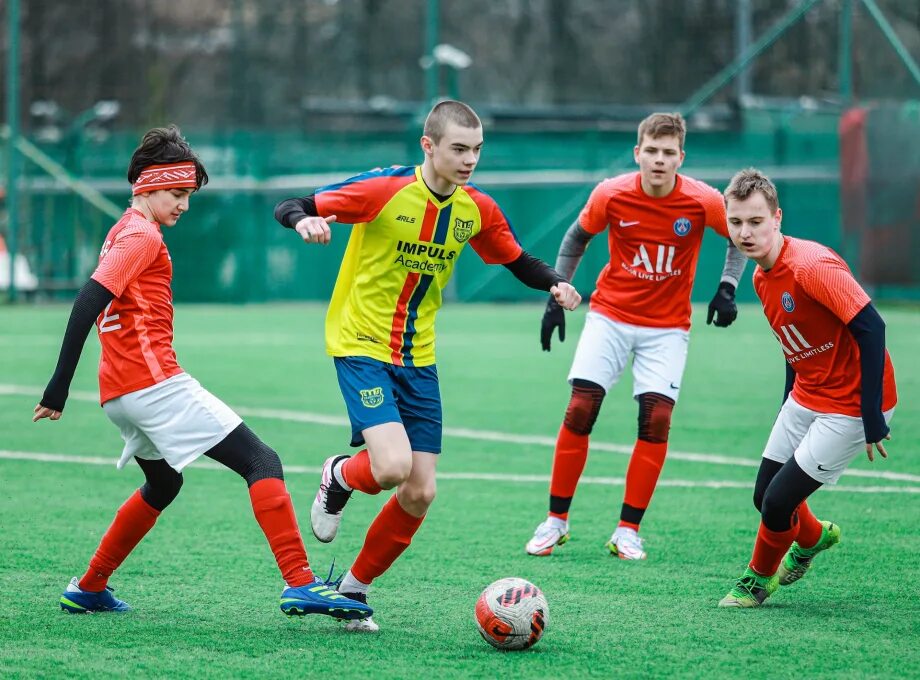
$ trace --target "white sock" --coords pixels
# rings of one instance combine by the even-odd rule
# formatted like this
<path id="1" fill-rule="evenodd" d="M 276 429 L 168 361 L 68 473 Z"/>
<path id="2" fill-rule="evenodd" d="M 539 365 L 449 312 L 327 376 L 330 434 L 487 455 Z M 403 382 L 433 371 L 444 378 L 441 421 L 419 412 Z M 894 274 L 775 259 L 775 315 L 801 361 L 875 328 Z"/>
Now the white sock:
<path id="1" fill-rule="evenodd" d="M 338 592 L 343 593 L 358 593 L 367 594 L 370 584 L 366 584 L 356 579 L 349 569 L 338 588 Z"/>
<path id="2" fill-rule="evenodd" d="M 351 491 L 353 489 L 346 482 L 342 473 L 342 467 L 345 462 L 349 458 L 344 458 L 334 465 L 332 470 L 332 474 L 336 481 L 347 491 Z"/>

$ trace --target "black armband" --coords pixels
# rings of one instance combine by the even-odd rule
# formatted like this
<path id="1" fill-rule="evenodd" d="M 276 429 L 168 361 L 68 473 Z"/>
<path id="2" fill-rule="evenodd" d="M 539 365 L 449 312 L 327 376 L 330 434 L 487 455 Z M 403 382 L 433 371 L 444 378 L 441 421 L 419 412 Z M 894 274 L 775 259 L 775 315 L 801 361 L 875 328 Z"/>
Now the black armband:
<path id="1" fill-rule="evenodd" d="M 504 265 L 516 278 L 529 287 L 539 290 L 549 291 L 552 286 L 560 282 L 566 282 L 565 278 L 560 275 L 550 266 L 546 262 L 534 257 L 525 251 L 522 251 L 520 256 L 515 260 Z"/>
<path id="2" fill-rule="evenodd" d="M 293 229 L 298 222 L 308 216 L 318 216 L 315 199 L 315 194 L 310 195 L 302 198 L 291 198 L 281 201 L 275 206 L 274 213 L 275 219 L 283 226 L 287 228 Z"/>
<path id="3" fill-rule="evenodd" d="M 115 297 L 113 293 L 92 278 L 80 290 L 75 300 L 64 336 L 57 364 L 54 373 L 47 386 L 40 402 L 41 406 L 62 412 L 69 393 L 69 388 L 87 337 L 98 316 Z"/>
<path id="4" fill-rule="evenodd" d="M 883 380 L 885 361 L 885 324 L 873 305 L 869 302 L 847 325 L 859 347 L 860 353 L 861 385 L 861 410 L 866 439 L 866 443 L 875 443 L 882 440 L 891 431 L 884 420 L 882 412 Z"/>

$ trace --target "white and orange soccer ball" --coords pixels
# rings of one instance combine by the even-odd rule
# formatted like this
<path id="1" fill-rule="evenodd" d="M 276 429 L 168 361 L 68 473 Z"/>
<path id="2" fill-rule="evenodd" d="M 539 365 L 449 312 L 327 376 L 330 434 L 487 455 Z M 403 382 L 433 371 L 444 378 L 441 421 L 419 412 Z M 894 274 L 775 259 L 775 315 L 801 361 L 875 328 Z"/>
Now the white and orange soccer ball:
<path id="1" fill-rule="evenodd" d="M 525 579 L 511 577 L 498 580 L 490 585 L 483 591 L 476 604 L 475 611 L 476 624 L 482 637 L 491 645 L 502 650 L 522 650 L 533 646 L 542 636 L 549 622 L 549 610 L 547 601 L 541 590 Z"/>

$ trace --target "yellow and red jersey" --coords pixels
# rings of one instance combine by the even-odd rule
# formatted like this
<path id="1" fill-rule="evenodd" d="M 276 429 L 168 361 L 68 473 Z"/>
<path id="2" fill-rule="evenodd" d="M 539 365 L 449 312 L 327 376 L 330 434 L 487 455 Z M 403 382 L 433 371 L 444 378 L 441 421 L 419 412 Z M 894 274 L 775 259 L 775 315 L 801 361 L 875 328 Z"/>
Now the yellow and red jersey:
<path id="1" fill-rule="evenodd" d="M 591 310 L 617 321 L 639 326 L 690 329 L 691 303 L 690 299 L 704 228 L 708 226 L 724 237 L 728 237 L 724 201 L 718 191 L 705 183 L 677 174 L 675 188 L 664 198 L 651 197 L 642 190 L 640 172 L 632 172 L 602 181 L 593 191 L 578 220 L 581 227 L 591 234 L 599 234 L 609 226 L 608 240 L 610 260 L 598 277 L 595 291 L 591 297 Z"/>
<path id="2" fill-rule="evenodd" d="M 98 318 L 97 325 L 102 351 L 99 368 L 100 398 L 102 403 L 127 393 L 143 389 L 182 372 L 173 349 L 173 312 L 171 286 L 172 264 L 158 224 L 149 221 L 137 210 L 129 208 L 107 235 L 99 257 L 99 264 L 91 277 L 114 294 L 115 298 Z"/>
<path id="3" fill-rule="evenodd" d="M 435 363 L 435 316 L 442 303 L 442 292 L 452 274 L 457 260 L 467 241 L 486 264 L 507 264 L 518 258 L 522 251 L 509 223 L 493 199 L 473 185 L 459 186 L 443 202 L 429 190 L 421 176 L 421 167 L 402 166 L 369 171 L 340 183 L 320 188 L 313 194 L 320 216 L 336 215 L 338 223 L 355 224 L 339 271 L 326 319 L 326 347 L 331 356 L 364 356 L 400 366 L 425 366 Z"/>
<path id="4" fill-rule="evenodd" d="M 845 262 L 829 248 L 818 243 L 785 236 L 780 256 L 769 271 L 756 267 L 753 277 L 754 288 L 763 305 L 764 312 L 788 362 L 797 375 L 791 395 L 798 404 L 815 411 L 861 417 L 861 375 L 858 344 L 846 326 L 871 300 L 855 280 Z M 897 396 L 892 362 L 886 349 L 882 396 L 882 411 L 895 407 Z"/>

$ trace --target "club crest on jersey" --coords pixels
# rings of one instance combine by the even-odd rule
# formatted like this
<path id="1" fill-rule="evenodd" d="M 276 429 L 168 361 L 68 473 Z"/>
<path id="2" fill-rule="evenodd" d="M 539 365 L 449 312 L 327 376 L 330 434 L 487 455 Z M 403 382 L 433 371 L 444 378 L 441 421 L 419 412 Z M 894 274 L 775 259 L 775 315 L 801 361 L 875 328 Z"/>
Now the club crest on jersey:
<path id="1" fill-rule="evenodd" d="M 454 238 L 461 243 L 466 242 L 471 237 L 475 220 L 464 221 L 459 218 L 455 218 L 455 221 L 453 229 Z"/>
<path id="2" fill-rule="evenodd" d="M 363 389 L 359 390 L 362 402 L 365 407 L 371 408 L 375 408 L 382 404 L 384 400 L 384 394 L 381 386 L 369 389 Z"/>
<path id="3" fill-rule="evenodd" d="M 682 237 L 687 235 L 691 230 L 692 225 L 689 219 L 684 217 L 680 217 L 674 222 L 673 227 L 675 234 Z"/>
<path id="4" fill-rule="evenodd" d="M 795 308 L 795 303 L 793 298 L 789 292 L 783 292 L 781 299 L 781 303 L 786 312 L 793 312 Z"/>

